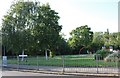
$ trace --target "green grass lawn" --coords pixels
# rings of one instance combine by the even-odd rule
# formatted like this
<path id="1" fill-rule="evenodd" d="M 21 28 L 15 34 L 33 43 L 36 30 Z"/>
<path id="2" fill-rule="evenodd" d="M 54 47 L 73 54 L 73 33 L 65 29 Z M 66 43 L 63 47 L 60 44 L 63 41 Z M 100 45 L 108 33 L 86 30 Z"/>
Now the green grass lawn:
<path id="1" fill-rule="evenodd" d="M 94 60 L 94 56 L 92 55 L 65 55 L 64 58 L 64 65 L 67 66 L 77 66 L 75 67 L 79 66 L 84 67 L 82 66 L 87 67 L 94 67 L 98 65 L 101 66 L 109 66 L 116 67 L 116 62 L 108 62 L 102 61 L 104 60 L 98 61 Z M 52 58 L 50 58 L 47 60 L 46 61 L 45 57 L 41 56 L 37 57 L 39 58 L 35 57 L 29 57 L 28 55 L 28 58 L 25 58 L 25 61 L 21 61 L 19 62 L 20 64 L 33 65 L 37 65 L 37 64 L 45 66 L 62 66 L 63 65 L 63 61 L 62 56 L 56 56 Z M 9 59 L 8 57 L 8 64 L 17 64 L 18 62 L 16 58 L 11 58 Z"/>

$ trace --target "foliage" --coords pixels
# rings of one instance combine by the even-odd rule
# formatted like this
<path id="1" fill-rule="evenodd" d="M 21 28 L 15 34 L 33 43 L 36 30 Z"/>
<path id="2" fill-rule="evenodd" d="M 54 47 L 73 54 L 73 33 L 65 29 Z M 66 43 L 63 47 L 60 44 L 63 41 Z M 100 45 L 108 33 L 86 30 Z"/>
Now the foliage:
<path id="1" fill-rule="evenodd" d="M 107 28 L 107 32 L 104 33 L 104 39 L 103 37 L 104 41 L 104 44 L 108 49 L 110 45 L 109 40 L 110 42 L 110 34 L 108 29 Z"/>
<path id="2" fill-rule="evenodd" d="M 67 40 L 63 37 L 63 36 L 62 34 L 59 38 L 58 42 L 56 43 L 58 43 L 56 51 L 58 52 L 55 54 L 60 55 L 67 55 L 65 54 L 69 55 L 67 54 L 72 54 L 71 51 L 70 45 L 69 47 Z"/>
<path id="3" fill-rule="evenodd" d="M 110 33 L 110 37 L 109 35 L 110 40 L 109 41 L 110 45 L 112 45 L 114 49 L 120 49 L 120 32 L 115 32 L 117 33 Z"/>
<path id="4" fill-rule="evenodd" d="M 109 50 L 109 46 L 112 46 L 114 50 L 120 49 L 120 39 L 119 41 L 120 37 L 120 32 L 109 33 L 109 30 L 106 31 L 108 32 L 94 32 L 93 39 L 92 43 L 91 43 L 89 48 L 90 48 L 91 51 L 96 52 L 96 51 L 101 49 L 102 46 L 105 46 L 107 50 L 108 48 Z"/>
<path id="5" fill-rule="evenodd" d="M 103 58 L 103 59 L 107 56 L 112 53 L 113 52 L 111 52 L 107 50 L 99 50 L 94 54 L 99 55 L 101 55 L 99 56 Z"/>
<path id="6" fill-rule="evenodd" d="M 24 2 L 20 2 L 22 1 L 20 0 L 12 4 L 9 10 L 5 16 L 3 17 L 2 26 L 2 34 L 0 30 L 0 36 L 3 36 L 0 39 L 0 44 L 2 44 L 2 48 L 5 47 L 7 52 L 7 54 L 11 54 L 15 55 L 21 54 L 22 51 L 25 51 L 26 54 L 40 54 L 44 55 L 44 51 L 47 49 L 51 50 L 53 53 L 54 54 L 58 55 L 65 54 L 78 54 L 78 52 L 81 53 L 86 53 L 87 50 L 94 53 L 98 50 L 100 50 L 102 46 L 107 46 L 105 47 L 109 48 L 109 46 L 113 46 L 114 49 L 120 49 L 120 32 L 110 33 L 108 29 L 107 30 L 106 32 L 92 32 L 90 27 L 86 26 L 88 25 L 78 27 L 70 32 L 71 37 L 70 37 L 68 41 L 61 35 L 60 34 L 62 27 L 58 22 L 60 18 L 58 15 L 58 13 L 51 9 L 49 4 L 42 4 L 41 6 L 40 2 L 35 2 L 22 0 Z"/>
<path id="7" fill-rule="evenodd" d="M 27 52 L 31 51 L 38 52 L 46 50 L 44 49 L 49 49 L 53 51 L 57 44 L 57 41 L 59 37 L 59 32 L 61 31 L 62 27 L 63 26 L 59 25 L 58 21 L 60 17 L 59 18 L 58 13 L 51 9 L 49 4 L 45 4 L 41 5 L 40 4 L 39 2 L 27 2 L 23 0 L 23 2 L 19 1 L 13 4 L 7 14 L 7 15 L 4 16 L 2 25 L 2 29 L 3 35 L 2 34 L 3 41 L 3 45 L 6 46 L 8 51 L 11 50 L 13 51 L 11 52 L 16 52 L 16 54 L 18 54 L 23 50 L 27 51 Z"/>
<path id="8" fill-rule="evenodd" d="M 50 51 L 49 57 L 50 56 L 52 59 L 54 57 L 54 53 Z"/>
<path id="9" fill-rule="evenodd" d="M 82 47 L 86 47 L 91 44 L 93 37 L 93 33 L 90 28 L 86 25 L 84 26 L 78 27 L 74 30 L 72 30 L 71 34 L 70 32 L 71 37 L 69 38 L 68 42 L 71 48 L 73 48 L 75 50 L 76 48 L 78 52 Z"/>
<path id="10" fill-rule="evenodd" d="M 103 32 L 94 32 L 93 36 L 93 40 L 91 44 L 90 45 L 89 50 L 90 48 L 90 51 L 95 53 L 97 50 L 101 49 L 101 48 L 104 44 L 104 36 Z"/>
<path id="11" fill-rule="evenodd" d="M 118 52 L 115 52 L 111 54 L 108 55 L 104 60 L 107 62 L 112 62 L 110 61 L 116 62 L 120 62 L 120 51 L 116 51 Z"/>
<path id="12" fill-rule="evenodd" d="M 120 49 L 120 39 L 119 41 L 120 37 L 120 32 L 109 33 L 109 30 L 106 31 L 108 32 L 105 32 L 103 36 L 104 38 L 103 37 L 104 41 L 104 46 L 106 46 L 106 48 L 109 48 L 109 46 L 113 46 L 113 49 Z"/>

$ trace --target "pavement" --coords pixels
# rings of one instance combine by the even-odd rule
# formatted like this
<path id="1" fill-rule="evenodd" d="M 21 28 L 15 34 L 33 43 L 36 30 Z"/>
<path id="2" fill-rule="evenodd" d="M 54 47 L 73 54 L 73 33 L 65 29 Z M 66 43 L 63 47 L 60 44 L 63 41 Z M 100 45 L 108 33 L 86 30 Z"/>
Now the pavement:
<path id="1" fill-rule="evenodd" d="M 102 76 L 107 77 L 116 77 L 114 76 L 118 77 L 119 76 L 118 73 L 118 69 L 113 68 L 98 68 L 98 69 L 94 67 L 89 68 L 91 67 L 66 67 L 63 69 L 62 67 L 52 66 L 37 66 L 23 65 L 19 65 L 19 66 L 15 64 L 8 64 L 7 66 L 2 69 L 4 69 L 5 68 L 11 70 L 27 72 L 41 73 L 48 74 L 59 74 L 63 75 L 61 74 L 67 75 L 82 76 L 95 76 L 104 77 Z M 98 73 L 95 71 L 99 70 L 99 72 Z M 65 72 L 63 72 L 64 69 Z M 104 71 L 102 70 L 104 69 Z"/>
<path id="2" fill-rule="evenodd" d="M 117 77 L 107 77 L 93 76 L 81 76 L 71 75 L 67 75 L 53 74 L 48 74 L 40 73 L 28 72 L 14 71 L 4 70 L 2 73 L 2 78 L 22 78 L 20 77 L 25 78 L 119 78 Z"/>
<path id="3" fill-rule="evenodd" d="M 2 71 L 2 76 L 70 76 L 68 75 L 64 75 L 54 74 L 50 74 L 40 73 L 28 72 L 17 71 L 13 70 L 14 71 L 6 70 L 4 71 Z"/>

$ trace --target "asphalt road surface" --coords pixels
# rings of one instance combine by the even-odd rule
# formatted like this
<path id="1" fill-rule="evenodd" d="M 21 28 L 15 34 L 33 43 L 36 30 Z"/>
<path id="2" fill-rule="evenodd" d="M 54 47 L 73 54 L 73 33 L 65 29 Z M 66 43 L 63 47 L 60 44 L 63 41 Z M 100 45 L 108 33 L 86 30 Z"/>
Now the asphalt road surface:
<path id="1" fill-rule="evenodd" d="M 7 71 L 2 71 L 2 78 L 120 78 L 118 77 L 101 77 L 87 76 L 78 76 L 68 75 L 64 75 L 50 74 L 37 73 L 29 72 L 25 72 L 15 71 L 11 71 L 5 70 Z"/>

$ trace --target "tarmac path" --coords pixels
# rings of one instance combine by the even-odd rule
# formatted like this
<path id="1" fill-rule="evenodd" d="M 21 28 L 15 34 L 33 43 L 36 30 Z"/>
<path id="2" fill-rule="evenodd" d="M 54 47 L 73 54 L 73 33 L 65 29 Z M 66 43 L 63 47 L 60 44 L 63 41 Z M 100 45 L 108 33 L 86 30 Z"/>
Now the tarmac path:
<path id="1" fill-rule="evenodd" d="M 15 71 L 11 71 L 6 70 L 2 71 L 2 78 L 119 78 L 117 77 L 102 77 L 88 76 L 78 76 L 68 75 L 64 75 L 50 74 L 37 73 L 29 72 L 25 72 Z"/>

